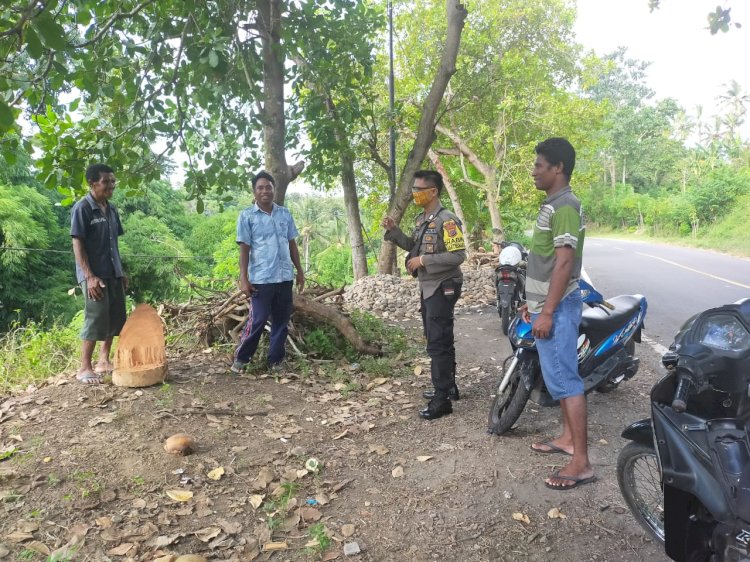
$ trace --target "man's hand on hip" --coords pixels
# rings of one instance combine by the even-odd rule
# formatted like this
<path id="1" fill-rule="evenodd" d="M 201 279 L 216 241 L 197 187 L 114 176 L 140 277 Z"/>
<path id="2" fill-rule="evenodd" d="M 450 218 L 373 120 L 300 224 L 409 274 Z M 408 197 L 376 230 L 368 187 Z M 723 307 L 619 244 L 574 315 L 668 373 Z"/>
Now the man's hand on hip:
<path id="1" fill-rule="evenodd" d="M 541 312 L 536 318 L 532 326 L 532 335 L 536 338 L 541 339 L 545 339 L 549 337 L 552 330 L 553 319 L 551 314 L 543 312 Z"/>
<path id="2" fill-rule="evenodd" d="M 416 271 L 421 267 L 423 267 L 423 263 L 420 256 L 416 256 L 409 259 L 406 264 L 407 269 L 410 274 L 412 274 Z"/>
<path id="3" fill-rule="evenodd" d="M 245 279 L 240 279 L 240 288 L 241 292 L 245 294 L 249 299 L 255 291 L 255 289 L 249 281 Z"/>
<path id="4" fill-rule="evenodd" d="M 102 299 L 104 295 L 102 288 L 106 287 L 106 286 L 101 279 L 94 275 L 86 278 L 86 286 L 89 299 L 96 301 L 98 301 Z"/>

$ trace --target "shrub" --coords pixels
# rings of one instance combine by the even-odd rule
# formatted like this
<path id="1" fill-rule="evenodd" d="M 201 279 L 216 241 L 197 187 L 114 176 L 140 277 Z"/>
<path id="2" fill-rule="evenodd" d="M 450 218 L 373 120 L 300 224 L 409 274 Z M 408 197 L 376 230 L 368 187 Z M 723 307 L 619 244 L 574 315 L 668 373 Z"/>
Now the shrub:
<path id="1" fill-rule="evenodd" d="M 13 389 L 46 380 L 50 377 L 69 370 L 80 360 L 80 342 L 79 335 L 83 322 L 83 314 L 81 310 L 68 325 L 56 323 L 49 327 L 35 321 L 30 321 L 22 325 L 18 320 L 13 323 L 9 331 L 0 335 L 0 391 L 7 393 Z"/>

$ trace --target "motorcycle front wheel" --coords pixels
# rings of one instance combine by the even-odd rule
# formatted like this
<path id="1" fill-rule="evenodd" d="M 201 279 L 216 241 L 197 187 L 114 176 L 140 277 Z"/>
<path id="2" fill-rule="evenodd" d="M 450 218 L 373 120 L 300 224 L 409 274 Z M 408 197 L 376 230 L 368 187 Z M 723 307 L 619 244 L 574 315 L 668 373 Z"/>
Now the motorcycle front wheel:
<path id="1" fill-rule="evenodd" d="M 650 535 L 663 544 L 665 539 L 664 528 L 664 518 L 663 493 L 657 457 L 654 448 L 634 442 L 631 442 L 623 448 L 618 457 L 617 470 L 618 483 L 623 497 L 631 511 L 642 527 L 648 531 Z"/>
<path id="2" fill-rule="evenodd" d="M 531 394 L 531 388 L 527 389 L 523 381 L 524 377 L 532 381 L 534 373 L 529 371 L 538 368 L 538 363 L 529 360 L 519 361 L 511 374 L 508 384 L 503 392 L 499 393 L 499 388 L 504 376 L 500 376 L 488 417 L 488 426 L 491 433 L 500 435 L 508 431 L 519 418 Z M 513 357 L 509 357 L 505 364 L 512 361 Z"/>

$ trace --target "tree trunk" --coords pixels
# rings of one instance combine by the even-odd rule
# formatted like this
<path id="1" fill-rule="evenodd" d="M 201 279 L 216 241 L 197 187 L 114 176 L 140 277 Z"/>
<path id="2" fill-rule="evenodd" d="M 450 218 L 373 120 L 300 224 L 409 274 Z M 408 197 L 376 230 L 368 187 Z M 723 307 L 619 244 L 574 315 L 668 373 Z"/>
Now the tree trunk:
<path id="1" fill-rule="evenodd" d="M 440 133 L 446 136 L 455 146 L 459 154 L 467 158 L 472 165 L 481 173 L 484 179 L 484 183 L 475 182 L 467 176 L 464 179 L 484 191 L 487 204 L 490 214 L 492 231 L 503 233 L 503 225 L 499 210 L 498 199 L 497 175 L 494 167 L 482 160 L 466 143 L 457 132 L 443 125 L 438 124 L 437 129 Z"/>
<path id="2" fill-rule="evenodd" d="M 285 82 L 284 69 L 284 49 L 281 42 L 281 32 L 282 20 L 281 16 L 282 0 L 259 0 L 257 5 L 259 13 L 258 25 L 261 37 L 263 64 L 263 91 L 264 103 L 261 117 L 263 125 L 264 155 L 266 170 L 275 178 L 275 201 L 279 204 L 283 204 L 289 183 L 297 177 L 304 167 L 304 162 L 299 162 L 292 166 L 287 165 L 285 150 L 285 133 L 284 86 Z"/>
<path id="3" fill-rule="evenodd" d="M 434 139 L 437 112 L 449 81 L 456 70 L 455 65 L 459 47 L 461 34 L 467 14 L 466 8 L 457 0 L 446 0 L 446 6 L 448 24 L 444 48 L 441 58 L 440 65 L 424 104 L 415 140 L 401 173 L 395 197 L 391 198 L 387 214 L 399 224 L 411 199 L 411 190 L 414 173 L 419 170 Z M 391 273 L 395 254 L 395 247 L 394 243 L 383 241 L 378 259 L 378 273 Z"/>
<path id="4" fill-rule="evenodd" d="M 362 226 L 354 170 L 353 156 L 349 150 L 345 149 L 341 152 L 342 175 L 342 185 L 347 216 L 347 226 L 352 255 L 353 274 L 355 281 L 368 275 L 367 259 L 366 250 L 362 233 Z"/>
<path id="5" fill-rule="evenodd" d="M 443 177 L 446 190 L 447 191 L 453 207 L 453 211 L 462 223 L 464 232 L 466 233 L 470 230 L 465 219 L 460 200 L 447 172 L 438 154 L 431 149 L 428 152 L 428 157 L 435 167 L 435 168 Z"/>
<path id="6" fill-rule="evenodd" d="M 494 172 L 487 178 L 486 193 L 486 199 L 491 221 L 491 225 L 493 232 L 498 231 L 502 233 L 504 239 L 504 231 L 503 222 L 500 214 L 498 202 L 497 190 Z"/>

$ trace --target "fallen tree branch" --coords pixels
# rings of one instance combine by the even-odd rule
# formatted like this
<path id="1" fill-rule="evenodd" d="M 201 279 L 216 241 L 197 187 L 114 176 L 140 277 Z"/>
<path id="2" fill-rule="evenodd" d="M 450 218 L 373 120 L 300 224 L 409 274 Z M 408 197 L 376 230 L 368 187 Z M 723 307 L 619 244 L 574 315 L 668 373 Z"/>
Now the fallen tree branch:
<path id="1" fill-rule="evenodd" d="M 383 351 L 374 346 L 367 344 L 360 336 L 349 318 L 332 307 L 327 306 L 313 300 L 297 293 L 294 297 L 295 314 L 299 313 L 303 316 L 316 320 L 328 323 L 337 329 L 352 345 L 358 352 L 370 355 L 381 356 Z"/>

